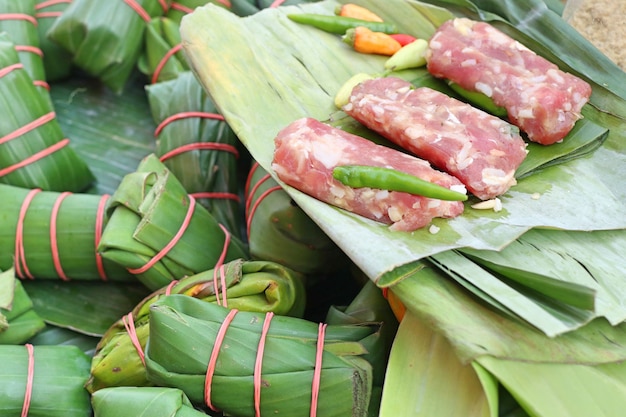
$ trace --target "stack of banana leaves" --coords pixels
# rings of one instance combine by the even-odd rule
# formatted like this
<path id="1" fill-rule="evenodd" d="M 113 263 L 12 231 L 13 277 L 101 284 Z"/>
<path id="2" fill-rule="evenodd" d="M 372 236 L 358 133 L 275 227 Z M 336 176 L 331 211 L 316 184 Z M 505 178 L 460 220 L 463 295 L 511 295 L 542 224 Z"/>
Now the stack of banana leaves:
<path id="1" fill-rule="evenodd" d="M 17 416 L 307 416 L 615 417 L 626 409 L 626 182 L 626 74 L 563 20 L 561 1 L 467 0 L 142 0 L 106 2 L 94 0 L 0 1 L 0 356 L 0 416 Z M 451 94 L 448 84 L 431 76 L 424 67 L 393 71 L 385 68 L 386 56 L 356 52 L 336 34 L 290 20 L 292 14 L 334 15 L 347 2 L 367 8 L 405 35 L 428 40 L 439 26 L 456 16 L 486 21 L 562 68 L 587 81 L 594 91 L 575 127 L 562 142 L 547 147 L 529 143 L 527 157 L 516 172 L 517 184 L 500 197 L 502 210 L 477 210 L 472 196 L 458 218 L 433 220 L 432 227 L 403 233 L 324 203 L 281 182 L 271 168 L 276 133 L 296 119 L 310 117 L 376 141 L 383 139 L 336 108 L 335 95 L 354 74 L 392 75 Z"/>

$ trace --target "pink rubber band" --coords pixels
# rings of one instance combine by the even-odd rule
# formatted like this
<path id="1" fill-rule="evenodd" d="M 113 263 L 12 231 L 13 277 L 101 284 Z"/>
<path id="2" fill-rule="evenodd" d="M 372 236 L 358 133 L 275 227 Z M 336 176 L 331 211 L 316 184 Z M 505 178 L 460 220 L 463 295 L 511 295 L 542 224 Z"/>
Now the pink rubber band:
<path id="1" fill-rule="evenodd" d="M 61 11 L 51 11 L 47 12 L 38 12 L 34 15 L 37 19 L 48 18 L 56 18 L 62 15 L 63 12 Z"/>
<path id="2" fill-rule="evenodd" d="M 129 336 L 131 341 L 137 352 L 140 358 L 142 363 L 145 368 L 145 355 L 144 353 L 137 335 L 132 312 L 131 312 L 124 316 L 123 315 L 122 321 Z"/>
<path id="3" fill-rule="evenodd" d="M 94 238 L 96 267 L 97 267 L 98 273 L 102 281 L 107 281 L 106 272 L 104 268 L 103 259 L 101 255 L 97 250 L 101 239 L 104 225 L 104 220 L 106 204 L 110 196 L 108 194 L 104 194 L 101 198 L 97 207 Z"/>
<path id="4" fill-rule="evenodd" d="M 246 227 L 248 240 L 250 237 L 250 231 L 253 218 L 256 211 L 259 206 L 264 199 L 273 192 L 281 190 L 283 188 L 280 186 L 275 186 L 266 190 L 260 195 L 251 208 L 248 214 L 246 221 Z"/>
<path id="5" fill-rule="evenodd" d="M 159 158 L 161 162 L 163 162 L 173 157 L 183 153 L 195 150 L 215 150 L 228 152 L 234 155 L 238 159 L 239 154 L 235 146 L 229 144 L 210 142 L 195 142 L 197 143 L 192 143 L 181 146 L 170 151 L 163 155 Z"/>
<path id="6" fill-rule="evenodd" d="M 36 153 L 25 159 L 13 165 L 0 169 L 0 177 L 4 176 L 11 173 L 16 170 L 28 165 L 41 159 L 53 153 L 67 145 L 69 143 L 69 139 L 66 138 L 47 148 L 41 151 Z"/>
<path id="7" fill-rule="evenodd" d="M 38 25 L 38 23 L 36 19 L 32 16 L 27 14 L 19 13 L 2 13 L 4 14 L 0 14 L 0 20 L 24 20 L 29 22 L 36 26 Z"/>
<path id="8" fill-rule="evenodd" d="M 32 189 L 26 196 L 22 203 L 20 210 L 16 229 L 15 248 L 15 252 L 14 257 L 16 276 L 22 279 L 26 277 L 30 279 L 34 279 L 27 266 L 26 262 L 23 238 L 24 221 L 26 216 L 27 211 L 35 195 L 43 190 L 39 189 Z"/>
<path id="9" fill-rule="evenodd" d="M 217 304 L 224 307 L 228 307 L 227 302 L 227 291 L 225 277 L 225 271 L 224 264 L 219 265 L 220 285 L 218 286 L 217 274 L 216 272 L 218 268 L 214 268 L 213 281 L 214 292 L 216 299 Z M 220 291 L 222 295 L 222 299 L 220 302 Z"/>
<path id="10" fill-rule="evenodd" d="M 67 196 L 72 194 L 69 192 L 62 192 L 58 197 L 53 205 L 51 213 L 50 224 L 50 240 L 53 263 L 56 271 L 60 278 L 65 281 L 69 281 L 69 279 L 64 272 L 60 260 L 60 256 L 58 248 L 57 235 L 57 222 L 58 212 L 63 201 Z"/>
<path id="11" fill-rule="evenodd" d="M 165 296 L 170 295 L 173 288 L 179 281 L 178 280 L 174 280 L 170 282 L 165 289 Z"/>
<path id="12" fill-rule="evenodd" d="M 46 81 L 40 80 L 36 80 L 32 82 L 34 83 L 33 84 L 38 87 L 42 87 L 49 91 L 50 90 L 50 86 L 49 85 Z"/>
<path id="13" fill-rule="evenodd" d="M 178 242 L 185 232 L 191 220 L 192 216 L 194 212 L 195 204 L 195 198 L 190 195 L 189 198 L 189 206 L 186 215 L 180 228 L 178 231 L 166 246 L 162 249 L 149 261 L 143 266 L 139 268 L 133 269 L 127 269 L 132 274 L 138 274 L 142 273 L 146 271 L 154 265 L 168 253 Z"/>
<path id="14" fill-rule="evenodd" d="M 260 409 L 261 391 L 262 363 L 266 337 L 269 329 L 271 320 L 274 315 L 274 312 L 268 312 L 265 317 L 260 338 L 257 349 L 257 354 L 255 362 L 253 378 L 254 388 L 254 400 L 255 416 L 260 417 L 261 415 Z"/>
<path id="15" fill-rule="evenodd" d="M 247 198 L 245 208 L 245 213 L 246 217 L 249 217 L 248 214 L 252 204 L 253 197 L 257 190 L 261 187 L 263 183 L 271 178 L 270 174 L 266 174 L 258 180 L 256 184 L 249 190 L 250 192 L 246 194 Z"/>
<path id="16" fill-rule="evenodd" d="M 26 45 L 15 45 L 14 47 L 17 52 L 28 52 L 33 53 L 41 57 L 43 57 L 43 51 L 39 48 L 34 46 Z"/>
<path id="17" fill-rule="evenodd" d="M 316 417 L 319 392 L 321 377 L 322 363 L 324 344 L 325 331 L 327 326 L 327 324 L 320 323 L 318 330 L 318 337 L 314 371 L 312 383 L 312 392 L 310 412 L 310 417 Z"/>
<path id="18" fill-rule="evenodd" d="M 240 203 L 240 198 L 237 194 L 224 192 L 198 192 L 190 194 L 197 199 L 228 199 L 233 200 Z"/>
<path id="19" fill-rule="evenodd" d="M 228 0 L 216 0 L 220 3 L 229 8 L 233 7 L 232 6 L 230 1 Z"/>
<path id="20" fill-rule="evenodd" d="M 256 171 L 260 166 L 260 164 L 256 161 L 254 161 L 248 173 L 244 187 L 244 195 L 246 198 L 250 196 L 249 192 L 252 180 L 254 175 Z"/>
<path id="21" fill-rule="evenodd" d="M 164 13 L 167 13 L 169 9 L 169 6 L 166 0 L 158 0 L 162 8 Z"/>
<path id="22" fill-rule="evenodd" d="M 5 76 L 14 70 L 19 69 L 23 69 L 23 64 L 19 63 L 15 63 L 1 69 L 0 70 L 0 78 L 4 77 Z"/>
<path id="23" fill-rule="evenodd" d="M 176 10 L 186 14 L 192 13 L 193 11 L 193 9 L 176 2 L 172 2 L 170 6 L 170 7 L 172 10 Z"/>
<path id="24" fill-rule="evenodd" d="M 40 10 L 44 8 L 56 5 L 63 4 L 68 4 L 72 3 L 72 0 L 47 0 L 35 5 L 35 10 Z"/>
<path id="25" fill-rule="evenodd" d="M 213 119 L 224 121 L 224 118 L 221 114 L 205 112 L 193 111 L 188 112 L 184 112 L 178 113 L 168 117 L 161 122 L 157 127 L 154 134 L 156 138 L 166 126 L 170 123 L 174 121 L 183 119 L 188 118 L 195 118 L 193 117 Z"/>
<path id="26" fill-rule="evenodd" d="M 133 9 L 146 23 L 150 23 L 151 17 L 146 11 L 143 7 L 134 0 L 122 0 Z"/>
<path id="27" fill-rule="evenodd" d="M 50 112 L 21 127 L 6 135 L 0 139 L 0 144 L 2 144 L 16 138 L 37 128 L 54 119 L 55 117 L 55 112 Z"/>
<path id="28" fill-rule="evenodd" d="M 173 47 L 168 51 L 166 53 L 160 61 L 155 69 L 151 80 L 152 84 L 157 83 L 159 77 L 162 70 L 167 63 L 167 62 L 171 57 L 182 49 L 182 44 L 178 44 Z"/>
<path id="29" fill-rule="evenodd" d="M 274 8 L 278 7 L 283 4 L 286 0 L 276 0 L 268 7 L 270 8 Z"/>
<path id="30" fill-rule="evenodd" d="M 30 344 L 24 344 L 27 350 L 28 356 L 27 379 L 22 411 L 21 413 L 21 417 L 27 417 L 28 415 L 31 400 L 33 384 L 34 376 L 34 347 Z"/>
<path id="31" fill-rule="evenodd" d="M 219 304 L 219 295 L 217 285 L 217 273 L 219 268 L 222 267 L 225 261 L 229 246 L 230 242 L 230 234 L 226 228 L 223 225 L 219 224 L 219 226 L 225 234 L 225 238 L 223 246 L 222 251 L 213 269 L 213 274 L 214 292 Z M 226 298 L 225 279 L 222 279 L 222 291 L 224 299 L 224 303 L 226 304 Z"/>
<path id="32" fill-rule="evenodd" d="M 205 403 L 212 411 L 220 411 L 213 406 L 211 399 L 211 388 L 213 376 L 215 370 L 217 359 L 220 349 L 225 337 L 226 332 L 230 324 L 238 312 L 238 309 L 232 309 L 225 318 L 220 327 L 216 336 L 210 357 L 205 377 L 204 397 Z"/>

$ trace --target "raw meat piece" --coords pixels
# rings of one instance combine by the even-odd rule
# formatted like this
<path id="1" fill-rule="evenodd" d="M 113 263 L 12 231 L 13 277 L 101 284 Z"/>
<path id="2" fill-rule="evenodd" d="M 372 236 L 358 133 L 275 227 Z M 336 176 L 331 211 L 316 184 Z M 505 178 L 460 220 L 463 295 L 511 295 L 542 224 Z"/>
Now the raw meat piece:
<path id="1" fill-rule="evenodd" d="M 340 165 L 364 165 L 391 168 L 414 175 L 422 179 L 465 193 L 465 187 L 455 178 L 445 173 L 433 169 L 427 162 L 393 149 L 376 144 L 368 140 L 333 127 L 311 118 L 303 118 L 293 122 L 278 133 L 275 141 L 276 147 L 272 168 L 281 180 L 291 186 L 322 201 L 347 210 L 376 221 L 391 225 L 392 230 L 412 231 L 427 225 L 435 217 L 451 218 L 460 215 L 463 211 L 464 207 L 462 202 L 438 200 L 401 192 L 381 190 L 369 188 L 350 188 L 333 178 L 332 173 L 334 167 Z"/>

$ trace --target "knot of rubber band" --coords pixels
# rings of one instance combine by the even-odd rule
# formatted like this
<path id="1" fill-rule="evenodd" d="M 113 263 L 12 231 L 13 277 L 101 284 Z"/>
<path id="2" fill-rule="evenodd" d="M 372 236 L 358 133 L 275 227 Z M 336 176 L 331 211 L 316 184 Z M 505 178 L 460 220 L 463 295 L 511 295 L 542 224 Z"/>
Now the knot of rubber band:
<path id="1" fill-rule="evenodd" d="M 196 200 L 193 196 L 189 195 L 189 204 L 187 212 L 182 224 L 178 231 L 166 246 L 162 249 L 151 259 L 143 266 L 139 268 L 133 269 L 127 269 L 132 274 L 141 274 L 149 269 L 167 255 L 170 250 L 176 245 L 185 232 L 191 220 L 192 216 L 194 212 Z"/>
<path id="2" fill-rule="evenodd" d="M 182 49 L 182 44 L 177 44 L 165 53 L 163 57 L 159 62 L 152 76 L 151 82 L 154 84 L 158 81 L 160 74 L 167 62 L 171 57 Z"/>
<path id="3" fill-rule="evenodd" d="M 246 193 L 247 197 L 245 208 L 246 224 L 246 228 L 248 240 L 250 239 L 250 233 L 252 221 L 255 213 L 257 209 L 263 200 L 269 195 L 274 192 L 283 189 L 279 185 L 271 187 L 264 191 L 256 200 L 253 205 L 252 203 L 254 195 L 263 183 L 271 178 L 270 174 L 266 174 L 251 188 L 249 193 Z M 249 178 L 253 177 L 249 174 Z"/>
<path id="4" fill-rule="evenodd" d="M 24 345 L 27 350 L 28 355 L 27 376 L 26 386 L 25 391 L 22 410 L 21 413 L 21 417 L 26 417 L 28 416 L 32 393 L 33 384 L 34 376 L 34 347 L 30 344 L 26 344 Z"/>
<path id="5" fill-rule="evenodd" d="M 31 23 L 37 27 L 38 23 L 34 16 L 22 13 L 3 13 L 1 14 L 0 15 L 0 20 L 22 20 L 27 21 Z"/>
<path id="6" fill-rule="evenodd" d="M 35 195 L 43 190 L 39 189 L 33 189 L 28 192 L 21 205 L 16 228 L 15 249 L 14 259 L 16 276 L 22 279 L 25 278 L 34 279 L 28 268 L 26 263 L 24 243 L 23 239 L 24 237 L 24 222 L 27 211 Z"/>
<path id="7" fill-rule="evenodd" d="M 311 396 L 310 417 L 316 417 L 317 407 L 321 377 L 322 363 L 324 344 L 325 332 L 327 324 L 320 323 L 318 329 L 318 337 L 317 341 L 315 362 L 313 378 L 312 383 Z"/>
<path id="8" fill-rule="evenodd" d="M 151 17 L 147 11 L 138 3 L 134 0 L 122 0 L 130 7 L 147 23 L 149 23 L 151 19 Z"/>
<path id="9" fill-rule="evenodd" d="M 108 194 L 104 194 L 101 198 L 98 205 L 96 214 L 95 229 L 94 237 L 95 251 L 95 258 L 97 270 L 100 277 L 102 281 L 107 281 L 106 273 L 104 268 L 103 259 L 101 255 L 98 251 L 98 247 L 101 239 L 104 225 L 105 208 L 108 200 L 110 196 Z"/>
<path id="10" fill-rule="evenodd" d="M 58 212 L 60 208 L 61 204 L 66 197 L 73 193 L 67 192 L 62 192 L 55 201 L 52 208 L 50 222 L 50 239 L 51 249 L 54 267 L 57 274 L 62 280 L 67 281 L 69 280 L 62 268 L 60 260 L 60 256 L 58 248 L 57 233 L 57 222 Z"/>
<path id="11" fill-rule="evenodd" d="M 0 177 L 4 176 L 11 173 L 16 170 L 28 165 L 41 159 L 65 147 L 69 143 L 69 139 L 66 138 L 49 147 L 32 155 L 29 157 L 13 165 L 0 169 Z"/>
<path id="12" fill-rule="evenodd" d="M 140 358 L 143 365 L 145 366 L 145 355 L 141 346 L 136 330 L 134 322 L 134 318 L 132 312 L 131 312 L 126 315 L 122 317 L 122 321 L 131 341 L 137 352 Z"/>
<path id="13" fill-rule="evenodd" d="M 196 117 L 201 118 L 213 119 L 223 121 L 225 120 L 223 116 L 219 114 L 215 113 L 195 111 L 191 111 L 187 112 L 181 112 L 168 117 L 161 122 L 157 127 L 154 134 L 156 138 L 165 127 L 171 123 L 171 122 L 183 119 Z"/>

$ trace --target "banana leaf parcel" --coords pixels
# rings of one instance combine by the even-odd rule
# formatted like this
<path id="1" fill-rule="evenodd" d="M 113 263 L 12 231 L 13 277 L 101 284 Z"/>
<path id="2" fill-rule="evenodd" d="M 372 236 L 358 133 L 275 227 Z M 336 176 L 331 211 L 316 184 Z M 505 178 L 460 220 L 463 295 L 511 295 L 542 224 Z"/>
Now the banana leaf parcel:
<path id="1" fill-rule="evenodd" d="M 141 302 L 127 315 L 113 324 L 103 336 L 98 345 L 92 361 L 91 376 L 86 386 L 91 393 L 104 387 L 121 386 L 138 386 L 151 385 L 147 380 L 142 357 L 148 338 L 150 324 L 149 317 L 149 307 L 168 294 L 181 294 L 244 311 L 271 312 L 275 314 L 300 317 L 304 314 L 305 300 L 305 292 L 301 275 L 273 262 L 235 260 L 225 264 L 219 272 L 214 269 L 183 278 L 174 284 L 156 291 Z M 132 327 L 128 327 L 132 320 Z"/>
<path id="2" fill-rule="evenodd" d="M 39 41 L 41 50 L 43 54 L 43 63 L 45 71 L 46 81 L 51 82 L 62 80 L 70 76 L 72 65 L 71 54 L 65 49 L 48 38 L 46 34 L 55 21 L 68 6 L 71 1 L 55 0 L 39 0 L 35 6 L 35 17 L 38 23 L 37 27 L 39 35 Z"/>
<path id="3" fill-rule="evenodd" d="M 208 415 L 195 408 L 183 392 L 177 389 L 160 387 L 118 387 L 103 389 L 93 394 L 91 400 L 95 417 L 145 416 L 156 417 L 200 417 Z"/>
<path id="4" fill-rule="evenodd" d="M 83 386 L 89 371 L 89 358 L 75 346 L 33 346 L 28 344 L 22 346 L 0 345 L 0 407 L 0 414 L 4 417 L 18 417 L 22 416 L 37 417 L 88 417 L 92 414 L 89 395 Z"/>
<path id="5" fill-rule="evenodd" d="M 229 9 L 231 6 L 231 0 L 178 0 L 176 1 L 172 1 L 171 6 L 166 16 L 179 24 L 184 16 L 188 14 L 193 12 L 197 7 L 203 6 L 209 3 Z"/>
<path id="6" fill-rule="evenodd" d="M 151 84 L 174 79 L 181 73 L 190 70 L 183 53 L 179 29 L 179 24 L 175 21 L 163 16 L 151 20 L 147 27 L 143 52 L 138 60 L 138 69 L 147 76 Z"/>
<path id="7" fill-rule="evenodd" d="M 151 290 L 157 290 L 177 279 L 211 269 L 222 263 L 239 258 L 248 258 L 246 245 L 223 226 L 201 205 L 188 193 L 179 181 L 153 153 L 142 160 L 136 171 L 125 176 L 111 199 L 107 209 L 109 220 L 104 229 L 98 249 L 102 256 L 126 268 Z"/>
<path id="8" fill-rule="evenodd" d="M 63 193 L 22 188 L 0 184 L 0 210 L 3 220 L 0 224 L 0 269 L 9 269 L 15 264 L 16 275 L 20 278 L 41 279 L 117 280 L 122 281 L 134 280 L 133 276 L 126 270 L 110 260 L 104 259 L 95 251 L 103 229 L 107 222 L 105 207 L 109 196 L 102 195 Z"/>
<path id="9" fill-rule="evenodd" d="M 64 137 L 50 101 L 40 93 L 19 59 L 13 42 L 4 34 L 0 33 L 0 98 L 0 112 L 3 116 L 0 126 L 0 183 L 8 184 L 26 188 L 39 188 L 49 191 L 68 191 L 77 192 L 85 189 L 95 179 L 88 167 L 69 145 L 69 139 Z"/>
<path id="10" fill-rule="evenodd" d="M 45 327 L 45 323 L 38 314 L 34 311 L 32 302 L 21 283 L 15 276 L 13 268 L 0 273 L 0 344 L 20 344 L 29 340 Z"/>
<path id="11" fill-rule="evenodd" d="M 367 416 L 372 387 L 372 366 L 360 355 L 367 351 L 361 342 L 375 331 L 378 325 L 323 325 L 292 317 L 237 311 L 189 297 L 172 295 L 155 302 L 150 311 L 151 326 L 146 355 L 148 377 L 154 384 L 182 389 L 194 404 L 220 410 L 231 416 L 279 415 L 304 416 L 315 408 L 317 416 Z"/>
<path id="12" fill-rule="evenodd" d="M 48 37 L 71 53 L 74 64 L 92 76 L 99 79 L 114 92 L 121 92 L 135 67 L 144 44 L 144 36 L 146 28 L 151 19 L 163 15 L 169 7 L 169 0 L 139 0 L 131 2 L 118 1 L 106 2 L 91 0 L 74 0 L 48 31 Z"/>
<path id="13" fill-rule="evenodd" d="M 237 164 L 239 158 L 238 139 L 218 111 L 215 105 L 190 71 L 184 71 L 176 79 L 162 82 L 146 87 L 149 105 L 157 128 L 155 132 L 157 139 L 156 155 L 184 186 L 188 193 L 192 194 L 214 217 L 232 233 L 239 236 L 242 229 L 238 189 Z"/>

